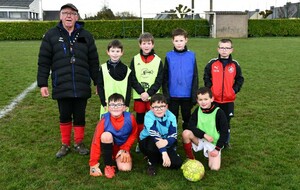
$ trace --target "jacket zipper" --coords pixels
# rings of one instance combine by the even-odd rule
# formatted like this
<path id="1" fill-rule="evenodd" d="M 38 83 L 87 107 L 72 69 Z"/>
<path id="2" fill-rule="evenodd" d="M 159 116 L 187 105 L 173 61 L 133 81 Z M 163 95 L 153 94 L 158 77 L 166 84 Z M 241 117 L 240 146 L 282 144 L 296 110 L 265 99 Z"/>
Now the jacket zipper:
<path id="1" fill-rule="evenodd" d="M 222 82 L 222 89 L 221 102 L 223 102 L 224 90 L 224 80 L 225 76 L 224 78 L 225 73 L 225 69 L 226 65 L 225 68 L 223 65 L 223 69 Z"/>

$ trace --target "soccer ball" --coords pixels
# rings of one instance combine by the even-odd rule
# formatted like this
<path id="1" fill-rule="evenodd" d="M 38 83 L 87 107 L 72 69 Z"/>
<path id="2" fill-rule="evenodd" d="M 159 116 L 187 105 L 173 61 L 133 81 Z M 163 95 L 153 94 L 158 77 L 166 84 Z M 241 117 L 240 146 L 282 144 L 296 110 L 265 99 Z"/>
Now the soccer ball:
<path id="1" fill-rule="evenodd" d="M 194 182 L 201 180 L 203 178 L 205 171 L 205 169 L 203 165 L 200 161 L 194 159 L 190 159 L 182 165 L 181 168 L 183 171 L 183 176 L 188 180 Z"/>

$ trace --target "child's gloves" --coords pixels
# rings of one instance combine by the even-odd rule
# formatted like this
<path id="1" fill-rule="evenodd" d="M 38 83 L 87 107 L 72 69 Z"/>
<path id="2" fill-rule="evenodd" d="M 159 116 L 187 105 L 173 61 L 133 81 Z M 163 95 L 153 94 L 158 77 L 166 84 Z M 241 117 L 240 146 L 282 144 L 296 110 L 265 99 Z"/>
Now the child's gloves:
<path id="1" fill-rule="evenodd" d="M 98 163 L 95 165 L 90 167 L 90 175 L 95 177 L 102 176 L 102 173 L 99 167 L 99 163 Z"/>
<path id="2" fill-rule="evenodd" d="M 117 159 L 120 155 L 120 159 L 122 163 L 127 163 L 131 161 L 131 157 L 129 153 L 130 152 L 128 152 L 124 150 L 119 150 L 116 156 Z"/>

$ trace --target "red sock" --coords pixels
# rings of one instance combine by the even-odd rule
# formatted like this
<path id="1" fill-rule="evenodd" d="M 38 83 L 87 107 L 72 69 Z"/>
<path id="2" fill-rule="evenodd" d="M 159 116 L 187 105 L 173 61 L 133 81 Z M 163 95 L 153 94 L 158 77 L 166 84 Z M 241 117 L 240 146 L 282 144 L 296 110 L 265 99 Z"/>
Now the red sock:
<path id="1" fill-rule="evenodd" d="M 77 144 L 81 143 L 83 141 L 84 137 L 84 133 L 85 127 L 83 126 L 77 126 L 75 127 L 74 125 L 74 142 Z"/>
<path id="2" fill-rule="evenodd" d="M 195 159 L 192 149 L 192 143 L 191 142 L 189 143 L 184 143 L 183 146 L 184 149 L 187 157 L 190 159 Z"/>
<path id="3" fill-rule="evenodd" d="M 70 146 L 71 135 L 72 129 L 72 122 L 67 122 L 69 123 L 60 123 L 60 127 L 61 137 L 62 144 L 66 144 L 66 145 Z"/>

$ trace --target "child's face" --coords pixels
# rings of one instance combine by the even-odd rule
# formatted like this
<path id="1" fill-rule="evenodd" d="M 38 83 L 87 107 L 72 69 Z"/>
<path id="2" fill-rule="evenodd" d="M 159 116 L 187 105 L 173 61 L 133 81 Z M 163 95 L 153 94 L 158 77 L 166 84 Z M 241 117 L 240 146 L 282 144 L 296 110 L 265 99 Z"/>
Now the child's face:
<path id="1" fill-rule="evenodd" d="M 112 62 L 116 62 L 120 60 L 120 59 L 123 54 L 123 52 L 121 48 L 119 48 L 111 47 L 107 52 L 107 53 L 109 56 Z"/>
<path id="2" fill-rule="evenodd" d="M 152 102 L 151 109 L 156 117 L 162 118 L 165 114 L 166 110 L 167 112 L 168 106 L 166 103 L 160 102 L 154 102 L 153 104 Z"/>
<path id="3" fill-rule="evenodd" d="M 188 41 L 188 38 L 186 38 L 182 35 L 177 35 L 179 36 L 174 36 L 173 40 L 172 41 L 173 44 L 176 49 L 180 51 L 183 50 Z"/>
<path id="4" fill-rule="evenodd" d="M 152 41 L 142 41 L 139 45 L 139 46 L 143 53 L 143 55 L 148 55 L 154 47 L 154 43 L 153 45 Z"/>
<path id="5" fill-rule="evenodd" d="M 221 43 L 220 41 L 219 45 L 218 50 L 219 53 L 221 58 L 225 58 L 225 59 L 229 58 L 229 56 L 233 51 L 232 44 L 229 42 L 225 43 Z"/>
<path id="6" fill-rule="evenodd" d="M 121 100 L 117 100 L 119 101 L 110 101 L 108 105 L 108 110 L 112 116 L 116 118 L 121 116 L 126 109 L 126 107 L 123 101 Z"/>
<path id="7" fill-rule="evenodd" d="M 210 108 L 213 101 L 213 97 L 211 98 L 210 98 L 208 93 L 204 93 L 206 94 L 198 94 L 197 97 L 197 101 L 199 105 L 202 109 L 208 109 Z"/>

